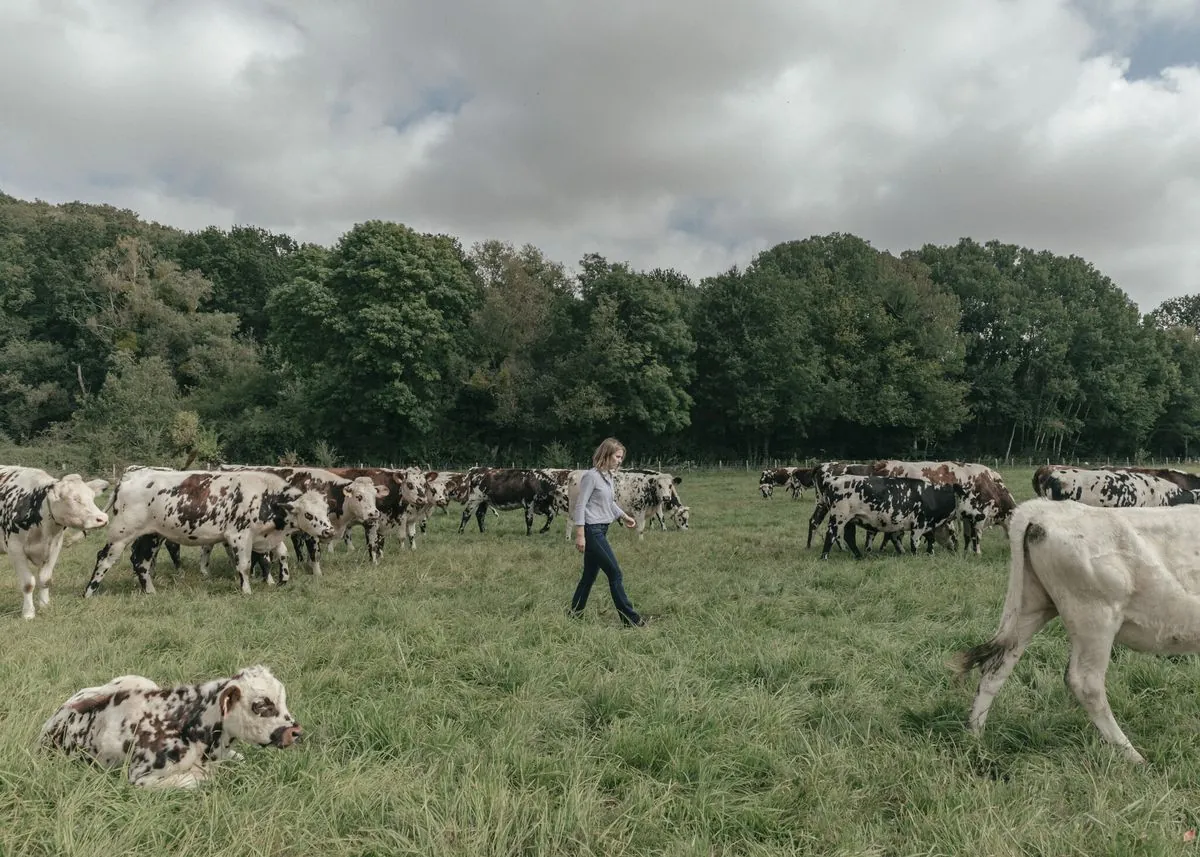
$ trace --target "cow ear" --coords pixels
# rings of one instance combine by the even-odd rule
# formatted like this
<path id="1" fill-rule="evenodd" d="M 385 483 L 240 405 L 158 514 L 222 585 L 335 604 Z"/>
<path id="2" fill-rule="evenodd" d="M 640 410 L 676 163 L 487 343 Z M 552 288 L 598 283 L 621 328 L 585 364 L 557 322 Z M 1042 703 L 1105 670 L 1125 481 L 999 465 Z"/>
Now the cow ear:
<path id="1" fill-rule="evenodd" d="M 427 471 L 425 477 L 427 482 L 433 482 L 438 478 L 439 474 L 437 471 Z"/>
<path id="2" fill-rule="evenodd" d="M 375 484 L 376 499 L 381 499 L 387 497 L 391 491 L 388 486 Z"/>
<path id="3" fill-rule="evenodd" d="M 677 476 L 676 475 L 673 479 L 673 483 L 677 485 L 681 484 L 682 478 L 683 477 Z"/>
<path id="4" fill-rule="evenodd" d="M 95 495 L 99 495 L 108 488 L 110 483 L 104 479 L 94 479 L 89 481 L 85 484 L 92 490 Z"/>
<path id="5" fill-rule="evenodd" d="M 241 691 L 239 687 L 231 684 L 222 690 L 219 696 L 219 706 L 222 717 L 227 716 L 232 707 L 241 699 Z"/>

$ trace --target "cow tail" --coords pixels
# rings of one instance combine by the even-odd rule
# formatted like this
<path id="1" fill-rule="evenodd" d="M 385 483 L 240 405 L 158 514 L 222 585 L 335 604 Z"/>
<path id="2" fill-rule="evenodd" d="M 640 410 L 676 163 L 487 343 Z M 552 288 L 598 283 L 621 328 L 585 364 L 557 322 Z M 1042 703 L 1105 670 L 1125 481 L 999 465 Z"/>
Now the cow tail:
<path id="1" fill-rule="evenodd" d="M 1022 611 L 1025 580 L 1033 572 L 1029 549 L 1030 543 L 1040 541 L 1046 537 L 1046 530 L 1018 508 L 1009 531 L 1011 555 L 1010 572 L 1005 601 L 998 629 L 989 641 L 959 652 L 950 665 L 961 679 L 978 666 L 985 675 L 1000 664 L 1006 653 L 1015 647 L 1018 641 L 1018 621 Z"/>

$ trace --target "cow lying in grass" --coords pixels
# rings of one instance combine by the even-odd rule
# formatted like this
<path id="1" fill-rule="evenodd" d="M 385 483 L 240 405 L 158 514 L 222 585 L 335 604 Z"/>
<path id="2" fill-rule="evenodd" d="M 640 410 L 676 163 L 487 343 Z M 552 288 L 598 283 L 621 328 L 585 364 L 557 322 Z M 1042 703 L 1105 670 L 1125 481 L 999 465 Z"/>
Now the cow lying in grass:
<path id="1" fill-rule="evenodd" d="M 83 689 L 72 696 L 42 727 L 42 744 L 71 753 L 79 750 L 104 767 L 117 768 L 128 762 L 128 779 L 134 785 L 149 788 L 194 788 L 209 776 L 209 763 L 241 758 L 231 747 L 235 739 L 262 746 L 288 747 L 300 740 L 302 729 L 287 709 L 285 687 L 265 666 L 253 666 L 234 675 L 200 684 L 161 689 L 152 680 L 136 675 L 121 676 L 101 686 Z"/>

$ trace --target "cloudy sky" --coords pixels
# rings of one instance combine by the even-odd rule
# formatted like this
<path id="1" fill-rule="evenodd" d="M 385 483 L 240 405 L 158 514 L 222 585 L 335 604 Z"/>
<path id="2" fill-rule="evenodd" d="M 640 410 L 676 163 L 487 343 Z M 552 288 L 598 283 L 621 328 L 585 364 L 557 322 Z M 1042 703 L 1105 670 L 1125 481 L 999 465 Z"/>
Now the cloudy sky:
<path id="1" fill-rule="evenodd" d="M 1200 3 L 1195 0 L 697 0 L 410 0 L 3 0 L 0 4 L 0 190 L 25 199 L 104 201 L 181 228 L 249 223 L 328 245 L 362 219 L 382 218 L 459 236 L 467 244 L 490 237 L 535 245 L 571 267 L 588 251 L 643 267 L 675 267 L 697 278 L 721 272 L 779 241 L 844 230 L 892 252 L 972 236 L 1084 256 L 1113 278 L 1146 312 L 1167 297 L 1200 291 Z"/>

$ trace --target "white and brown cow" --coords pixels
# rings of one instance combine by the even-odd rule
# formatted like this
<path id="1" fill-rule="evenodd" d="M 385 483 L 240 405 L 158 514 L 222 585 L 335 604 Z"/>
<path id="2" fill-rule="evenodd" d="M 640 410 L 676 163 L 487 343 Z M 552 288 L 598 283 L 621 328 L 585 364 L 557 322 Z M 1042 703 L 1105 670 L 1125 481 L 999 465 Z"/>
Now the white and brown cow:
<path id="1" fill-rule="evenodd" d="M 1064 679 L 1105 740 L 1120 747 L 1128 760 L 1144 761 L 1115 721 L 1106 694 L 1106 673 L 1115 641 L 1138 651 L 1171 654 L 1200 652 L 1200 557 L 1195 548 L 1195 534 L 1200 531 L 1200 506 L 1186 505 L 1170 508 L 1099 508 L 1036 498 L 1018 506 L 1009 528 L 1011 555 L 1007 592 L 997 632 L 989 641 L 960 653 L 955 666 L 961 675 L 979 666 L 982 674 L 969 717 L 969 727 L 977 736 L 983 731 L 991 705 L 1033 637 L 1056 616 L 1061 617 L 1070 641 L 1070 655 Z"/>
<path id="2" fill-rule="evenodd" d="M 398 528 L 404 533 L 409 549 L 415 550 L 416 535 L 422 512 L 429 501 L 428 483 L 437 478 L 437 472 L 428 472 L 416 467 L 402 468 L 327 468 L 332 473 L 343 478 L 354 479 L 365 477 L 371 479 L 381 492 L 376 504 L 380 517 L 375 521 L 364 523 L 369 557 L 372 563 L 378 563 L 382 554 L 385 531 Z M 350 529 L 347 528 L 344 540 L 349 548 Z"/>
<path id="3" fill-rule="evenodd" d="M 93 597 L 104 577 L 130 543 L 135 574 L 144 593 L 154 593 L 150 572 L 154 555 L 164 538 L 186 546 L 227 544 L 235 556 L 241 592 L 250 593 L 249 572 L 254 548 L 266 553 L 274 550 L 293 527 L 317 538 L 328 538 L 332 532 L 325 496 L 315 491 L 299 491 L 274 474 L 255 472 L 172 471 L 134 466 L 126 469 L 112 494 L 107 542 L 98 553 L 93 572 L 83 596 Z"/>
<path id="4" fill-rule="evenodd" d="M 211 776 L 211 763 L 239 759 L 241 755 L 231 747 L 235 739 L 261 746 L 290 747 L 302 738 L 302 728 L 288 710 L 284 685 L 262 665 L 243 669 L 233 676 L 198 684 L 163 689 L 149 679 L 135 675 L 120 676 L 104 685 L 84 689 L 71 696 L 43 725 L 40 739 L 43 745 L 69 754 L 79 752 L 105 768 L 128 766 L 128 779 L 133 785 L 146 788 L 194 788 Z"/>
<path id="5" fill-rule="evenodd" d="M 554 479 L 535 469 L 476 467 L 467 471 L 468 497 L 461 516 L 459 533 L 463 532 L 470 517 L 474 514 L 481 534 L 485 531 L 485 516 L 488 508 L 503 510 L 523 509 L 528 536 L 532 534 L 534 515 L 546 515 L 546 524 L 540 532 L 545 532 L 558 512 L 556 499 L 557 485 Z"/>
<path id="6" fill-rule="evenodd" d="M 1035 490 L 1040 496 L 1053 500 L 1073 500 L 1084 505 L 1107 508 L 1168 506 L 1178 501 L 1185 490 L 1175 483 L 1146 472 L 1120 469 L 1087 470 L 1079 468 L 1054 466 L 1039 468 L 1034 477 Z"/>
<path id="7" fill-rule="evenodd" d="M 688 529 L 690 521 L 690 509 L 683 504 L 677 489 L 683 478 L 665 472 L 635 468 L 621 468 L 616 471 L 613 478 L 614 498 L 618 506 L 635 519 L 638 539 L 643 539 L 648 517 L 661 521 L 667 511 L 680 529 Z M 568 505 L 574 508 L 584 470 L 572 471 L 568 483 Z M 568 520 L 567 535 L 571 537 L 573 525 Z"/>
<path id="8" fill-rule="evenodd" d="M 765 499 L 771 498 L 776 487 L 783 486 L 792 495 L 793 499 L 799 499 L 806 488 L 813 487 L 811 478 L 812 468 L 801 466 L 786 467 L 765 469 L 761 472 L 759 482 L 759 489 L 761 496 Z"/>
<path id="9" fill-rule="evenodd" d="M 98 479 L 85 482 L 79 474 L 71 474 L 57 479 L 40 469 L 16 466 L 0 466 L 0 545 L 7 554 L 16 573 L 23 596 L 22 617 L 30 620 L 35 614 L 33 592 L 38 587 L 38 600 L 43 607 L 48 604 L 53 574 L 68 529 L 87 532 L 106 525 L 109 517 L 95 504 L 95 497 L 109 485 L 106 480 Z"/>
<path id="10" fill-rule="evenodd" d="M 921 461 L 879 460 L 872 465 L 873 475 L 925 478 L 936 484 L 960 485 L 963 489 L 963 500 L 960 511 L 964 549 L 968 549 L 981 555 L 981 534 L 983 529 L 992 524 L 998 524 L 1005 528 L 1016 504 L 999 473 L 983 464 L 952 461 Z"/>
<path id="11" fill-rule="evenodd" d="M 821 559 L 827 559 L 834 540 L 843 538 L 856 558 L 861 559 L 863 555 L 854 540 L 857 525 L 885 534 L 912 533 L 915 553 L 915 538 L 925 538 L 927 551 L 932 554 L 935 539 L 952 550 L 957 548 L 953 531 L 950 526 L 959 512 L 963 496 L 962 486 L 951 484 L 937 485 L 920 478 L 842 475 L 830 478 L 825 487 L 826 499 L 829 504 L 829 521 Z M 901 550 L 898 540 L 893 540 L 897 553 Z"/>
<path id="12" fill-rule="evenodd" d="M 250 471 L 270 473 L 279 477 L 296 489 L 303 491 L 317 491 L 325 496 L 328 506 L 329 519 L 333 529 L 333 538 L 341 537 L 355 523 L 371 524 L 378 521 L 381 515 L 376 505 L 380 499 L 387 496 L 389 489 L 386 485 L 378 485 L 368 476 L 345 478 L 324 469 L 312 467 L 282 467 L 235 465 L 220 465 L 221 472 L 239 472 Z M 322 544 L 328 544 L 329 540 L 318 540 L 305 533 L 292 532 L 291 540 L 298 559 L 304 560 L 306 555 L 311 572 L 316 576 L 322 575 L 320 563 Z M 287 584 L 286 553 L 280 571 L 280 584 Z M 212 550 L 210 546 L 205 548 L 206 553 Z"/>

